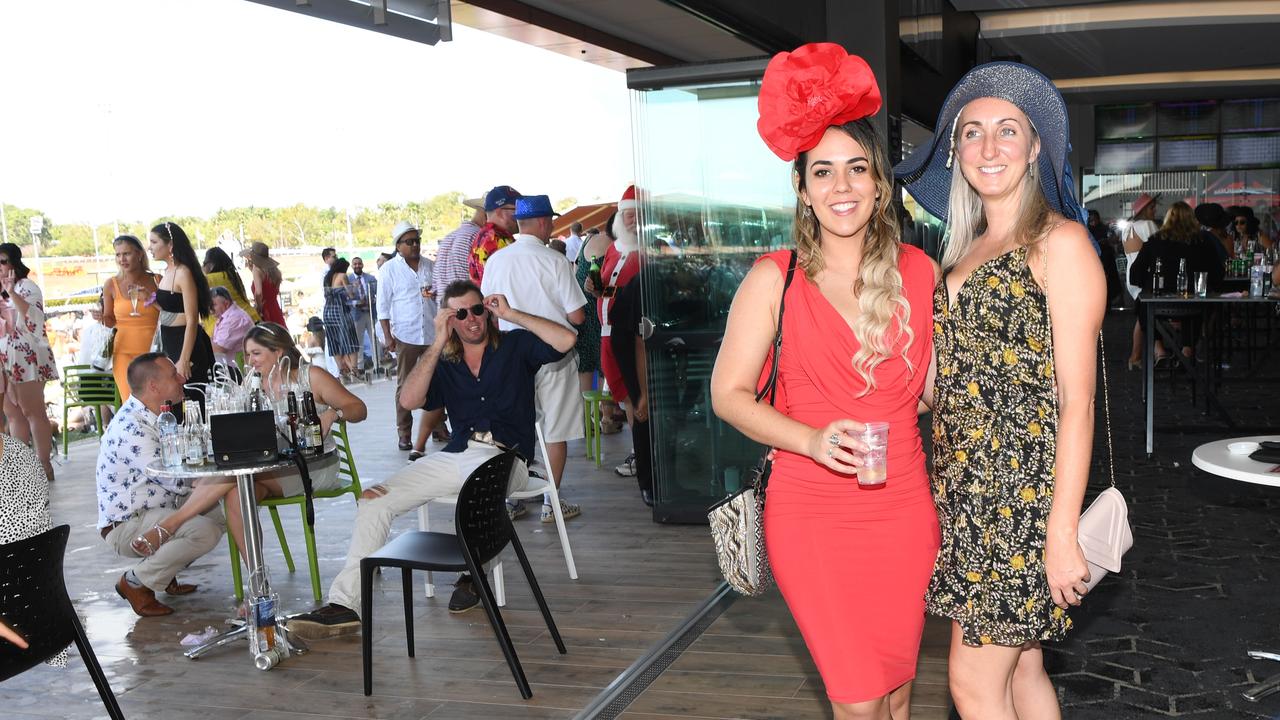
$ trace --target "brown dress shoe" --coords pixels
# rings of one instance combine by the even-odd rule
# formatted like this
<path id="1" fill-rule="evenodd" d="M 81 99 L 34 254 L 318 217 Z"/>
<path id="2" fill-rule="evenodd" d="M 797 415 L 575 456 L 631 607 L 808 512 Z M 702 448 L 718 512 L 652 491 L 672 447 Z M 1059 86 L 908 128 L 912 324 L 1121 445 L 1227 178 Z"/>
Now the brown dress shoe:
<path id="1" fill-rule="evenodd" d="M 157 600 L 153 591 L 144 586 L 134 587 L 129 584 L 123 574 L 118 581 L 115 588 L 118 595 L 127 600 L 136 614 L 143 617 L 153 617 L 171 614 L 175 611 L 170 607 L 161 603 Z"/>
<path id="2" fill-rule="evenodd" d="M 175 577 L 166 587 L 164 591 L 166 594 L 175 596 L 186 595 L 194 592 L 198 589 L 198 585 L 182 583 Z"/>

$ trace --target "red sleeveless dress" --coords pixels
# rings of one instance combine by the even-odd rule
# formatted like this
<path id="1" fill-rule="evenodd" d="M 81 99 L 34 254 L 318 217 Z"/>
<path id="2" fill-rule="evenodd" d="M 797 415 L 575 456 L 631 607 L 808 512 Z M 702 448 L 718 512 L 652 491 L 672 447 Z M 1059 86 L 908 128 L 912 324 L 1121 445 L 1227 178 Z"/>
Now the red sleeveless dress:
<path id="1" fill-rule="evenodd" d="M 859 345 L 851 327 L 799 268 L 786 296 L 776 407 L 787 416 L 817 428 L 840 418 L 890 422 L 886 484 L 862 489 L 854 476 L 840 476 L 802 455 L 779 451 L 772 468 L 765 510 L 765 537 L 773 573 L 834 702 L 847 703 L 876 699 L 914 678 L 924 621 L 924 598 L 941 539 L 917 423 L 917 406 L 932 354 L 932 298 L 935 272 L 927 256 L 917 248 L 903 245 L 899 265 L 910 312 L 908 324 L 914 335 L 906 354 L 912 364 L 910 369 L 900 353 L 906 338 L 899 339 L 894 354 L 875 369 L 877 389 L 860 397 L 865 384 L 851 364 Z M 764 255 L 785 274 L 789 250 Z"/>
<path id="2" fill-rule="evenodd" d="M 279 299 L 279 287 L 268 277 L 264 277 L 262 286 L 259 290 L 261 299 L 261 305 L 258 309 L 262 321 L 273 322 L 285 327 L 286 322 Z"/>

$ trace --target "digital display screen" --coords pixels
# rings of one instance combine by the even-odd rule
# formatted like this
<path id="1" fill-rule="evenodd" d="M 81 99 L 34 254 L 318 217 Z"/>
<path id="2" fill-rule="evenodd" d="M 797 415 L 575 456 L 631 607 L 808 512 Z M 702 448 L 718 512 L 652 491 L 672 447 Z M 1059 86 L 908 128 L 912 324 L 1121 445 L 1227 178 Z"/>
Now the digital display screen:
<path id="1" fill-rule="evenodd" d="M 1217 103 L 1212 101 L 1176 103 L 1167 103 L 1158 105 L 1158 132 L 1161 137 L 1206 134 L 1216 134 L 1219 130 L 1218 121 L 1219 115 Z"/>
<path id="2" fill-rule="evenodd" d="M 1223 133 L 1280 130 L 1280 99 L 1255 99 L 1247 100 L 1230 101 L 1222 103 L 1222 129 Z"/>
<path id="3" fill-rule="evenodd" d="M 1095 110 L 1095 131 L 1098 139 L 1126 139 L 1151 137 L 1155 135 L 1155 113 L 1153 104 L 1138 105 L 1100 106 Z"/>
<path id="4" fill-rule="evenodd" d="M 1154 170 L 1155 143 L 1151 141 L 1143 142 L 1119 142 L 1097 143 L 1094 172 L 1102 174 L 1145 172 Z"/>
<path id="5" fill-rule="evenodd" d="M 1223 137 L 1222 161 L 1223 167 L 1247 167 L 1280 165 L 1280 133 L 1269 133 L 1249 135 L 1231 135 Z"/>
<path id="6" fill-rule="evenodd" d="M 1159 170 L 1211 169 L 1217 167 L 1217 139 L 1213 137 L 1208 138 L 1162 139 L 1159 143 Z"/>

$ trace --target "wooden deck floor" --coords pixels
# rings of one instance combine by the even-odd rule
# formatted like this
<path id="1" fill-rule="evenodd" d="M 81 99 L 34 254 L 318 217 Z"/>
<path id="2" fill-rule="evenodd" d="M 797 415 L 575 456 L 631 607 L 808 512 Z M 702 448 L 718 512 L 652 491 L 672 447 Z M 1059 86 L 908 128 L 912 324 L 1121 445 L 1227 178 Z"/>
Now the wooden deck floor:
<path id="1" fill-rule="evenodd" d="M 218 626 L 234 611 L 226 544 L 196 562 L 182 578 L 202 585 L 199 593 L 167 600 L 178 612 L 165 618 L 138 619 L 113 591 L 114 581 L 133 563 L 110 552 L 97 534 L 93 468 L 97 445 L 89 440 L 74 446 L 52 489 L 54 522 L 72 525 L 66 564 L 68 586 L 127 717 L 172 720 L 317 720 L 321 718 L 570 718 L 700 603 L 720 581 L 706 528 L 653 524 L 632 479 L 616 477 L 611 468 L 625 456 L 629 439 L 625 433 L 606 438 L 607 462 L 602 470 L 582 459 L 582 443 L 571 443 L 564 497 L 583 506 L 583 515 L 568 524 L 581 579 L 569 580 L 553 526 L 539 523 L 536 510 L 515 523 L 568 646 L 568 655 L 558 655 L 515 562 L 506 563 L 508 604 L 503 613 L 535 693 L 533 700 L 522 701 L 481 610 L 451 616 L 446 609 L 452 577 L 437 577 L 444 586 L 436 598 L 416 598 L 417 658 L 405 657 L 398 581 L 385 583 L 375 606 L 375 696 L 362 695 L 358 637 L 316 642 L 310 654 L 289 660 L 267 673 L 255 670 L 243 645 L 216 652 L 196 662 L 184 659 L 179 641 L 186 634 Z M 633 707 L 631 717 L 825 717 L 829 712 L 807 655 L 781 602 L 739 601 Z M 74 655 L 67 669 L 40 667 L 0 685 L 0 715 L 11 720 L 106 717 L 84 667 Z M 352 427 L 359 468 L 366 485 L 382 480 L 406 462 L 391 433 L 391 383 L 354 388 L 369 403 L 372 420 Z M 290 574 L 267 522 L 266 556 L 284 611 L 300 611 L 313 606 L 298 516 L 285 512 L 284 522 L 300 571 Z M 356 506 L 349 499 L 317 502 L 317 534 L 321 574 L 327 587 L 345 557 Z M 932 718 L 943 673 L 932 660 L 924 660 L 919 717 Z M 450 523 L 451 507 L 432 508 L 433 528 Z M 396 523 L 393 532 L 417 526 L 412 513 Z M 768 652 L 751 657 L 760 637 L 766 637 Z M 742 662 L 756 663 L 760 673 L 744 671 Z"/>

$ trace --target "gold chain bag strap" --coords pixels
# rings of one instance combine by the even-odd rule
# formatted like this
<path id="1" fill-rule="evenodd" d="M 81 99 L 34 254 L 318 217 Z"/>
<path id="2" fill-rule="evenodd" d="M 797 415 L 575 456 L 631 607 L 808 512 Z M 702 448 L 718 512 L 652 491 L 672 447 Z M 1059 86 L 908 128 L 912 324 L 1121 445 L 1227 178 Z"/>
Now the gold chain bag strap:
<path id="1" fill-rule="evenodd" d="M 1084 584 L 1091 591 L 1108 572 L 1120 572 L 1122 556 L 1133 546 L 1133 535 L 1128 519 L 1127 504 L 1122 494 L 1116 487 L 1114 471 L 1114 451 L 1110 419 L 1109 386 L 1107 376 L 1104 337 L 1099 331 L 1099 344 L 1104 402 L 1104 416 L 1108 449 L 1108 466 L 1110 486 L 1102 491 L 1082 514 L 1078 524 L 1078 539 L 1090 571 L 1089 580 Z M 1048 311 L 1048 277 L 1047 260 L 1048 250 L 1047 239 L 1042 241 L 1043 267 L 1045 280 L 1046 314 L 1049 318 L 1050 342 L 1050 363 L 1054 362 L 1051 315 Z M 1059 426 L 1061 419 L 1056 390 L 1057 375 L 1056 367 L 1053 372 L 1054 388 L 1052 395 Z"/>
<path id="2" fill-rule="evenodd" d="M 740 594 L 754 597 L 763 594 L 773 583 L 764 536 L 763 520 L 765 495 L 772 464 L 767 450 L 749 474 L 743 489 L 712 506 L 708 513 L 709 524 L 722 574 L 729 585 Z M 785 296 L 794 276 L 798 255 L 792 250 L 779 307 L 775 337 L 773 342 L 770 374 L 764 386 L 757 393 L 754 400 L 758 403 L 767 393 L 771 407 L 775 400 L 779 357 L 782 343 L 782 321 L 785 308 Z"/>

